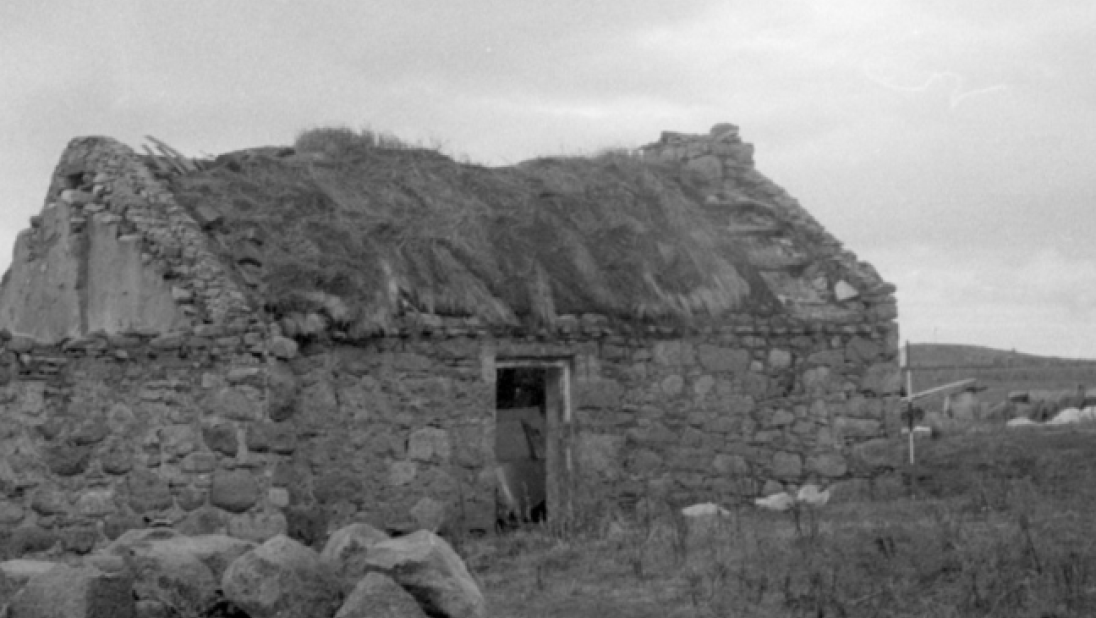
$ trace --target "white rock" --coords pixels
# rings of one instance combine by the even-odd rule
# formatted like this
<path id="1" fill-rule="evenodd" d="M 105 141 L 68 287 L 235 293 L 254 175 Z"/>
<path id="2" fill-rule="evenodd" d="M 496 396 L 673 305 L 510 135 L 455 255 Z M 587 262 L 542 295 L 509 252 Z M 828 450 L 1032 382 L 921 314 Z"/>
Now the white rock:
<path id="1" fill-rule="evenodd" d="M 828 503 L 831 495 L 829 490 L 822 491 L 817 485 L 811 484 L 807 484 L 800 488 L 796 497 L 797 501 L 816 507 L 821 507 Z"/>
<path id="2" fill-rule="evenodd" d="M 1026 417 L 1020 417 L 1009 420 L 1005 425 L 1010 428 L 1026 427 L 1039 426 L 1039 424 Z"/>
<path id="3" fill-rule="evenodd" d="M 834 293 L 837 300 L 841 302 L 855 298 L 860 294 L 856 288 L 843 280 L 837 282 L 834 288 Z"/>
<path id="4" fill-rule="evenodd" d="M 1052 419 L 1045 424 L 1050 425 L 1056 425 L 1075 424 L 1081 420 L 1081 412 L 1079 409 L 1070 407 L 1062 410 Z"/>
<path id="5" fill-rule="evenodd" d="M 35 576 L 43 573 L 57 566 L 58 563 L 46 561 L 23 559 L 17 559 L 0 562 L 0 572 L 4 576 L 20 585 L 24 584 Z"/>
<path id="6" fill-rule="evenodd" d="M 730 516 L 729 511 L 713 503 L 708 503 L 696 504 L 682 509 L 681 513 L 687 517 L 706 517 L 719 515 L 720 516 Z"/>
<path id="7" fill-rule="evenodd" d="M 755 499 L 755 505 L 765 509 L 780 512 L 786 511 L 790 509 L 795 505 L 796 498 L 787 493 L 777 493 L 764 498 Z"/>

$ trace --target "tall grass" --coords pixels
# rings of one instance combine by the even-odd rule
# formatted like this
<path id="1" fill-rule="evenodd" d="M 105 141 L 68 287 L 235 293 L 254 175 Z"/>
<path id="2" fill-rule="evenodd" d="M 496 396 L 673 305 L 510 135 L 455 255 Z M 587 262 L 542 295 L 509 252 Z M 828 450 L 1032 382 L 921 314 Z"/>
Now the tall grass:
<path id="1" fill-rule="evenodd" d="M 299 152 L 323 154 L 333 159 L 343 159 L 357 152 L 376 150 L 406 150 L 420 148 L 389 133 L 376 131 L 366 128 L 356 130 L 343 126 L 331 126 L 304 130 L 297 135 L 294 146 Z"/>
<path id="2" fill-rule="evenodd" d="M 926 448 L 917 474 L 905 469 L 906 495 L 890 500 L 832 504 L 805 515 L 802 527 L 788 514 L 771 513 L 744 506 L 733 507 L 728 517 L 692 521 L 681 516 L 677 505 L 662 504 L 631 512 L 603 508 L 594 520 L 580 526 L 527 530 L 518 535 L 487 540 L 490 558 L 472 561 L 498 616 L 661 616 L 946 617 L 953 616 L 1059 618 L 1096 615 L 1096 540 L 1090 532 L 1096 492 L 1090 490 L 1088 468 L 1078 463 L 1091 459 L 1096 434 L 988 434 L 947 437 L 932 449 Z"/>

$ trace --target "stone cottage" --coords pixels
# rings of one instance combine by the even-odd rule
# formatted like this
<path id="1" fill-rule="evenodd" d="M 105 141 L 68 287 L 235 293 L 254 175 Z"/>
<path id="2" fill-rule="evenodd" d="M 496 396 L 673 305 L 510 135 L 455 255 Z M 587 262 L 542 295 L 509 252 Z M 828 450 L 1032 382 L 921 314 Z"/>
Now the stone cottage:
<path id="1" fill-rule="evenodd" d="M 41 212 L 20 236 L 0 293 L 0 529 L 21 552 L 51 547 L 83 552 L 124 530 L 157 522 L 191 532 L 222 531 L 252 539 L 359 519 L 390 527 L 447 522 L 490 530 L 497 512 L 498 463 L 535 477 L 548 516 L 587 504 L 589 495 L 624 508 L 647 496 L 674 502 L 731 501 L 810 481 L 832 484 L 869 475 L 856 446 L 895 430 L 898 376 L 895 289 L 824 230 L 794 199 L 753 168 L 753 149 L 730 123 L 697 135 L 669 133 L 640 150 L 587 157 L 538 159 L 502 169 L 459 164 L 435 152 L 365 143 L 337 131 L 305 133 L 294 148 L 259 148 L 195 162 L 164 149 L 142 155 L 107 137 L 75 138 L 62 156 Z"/>

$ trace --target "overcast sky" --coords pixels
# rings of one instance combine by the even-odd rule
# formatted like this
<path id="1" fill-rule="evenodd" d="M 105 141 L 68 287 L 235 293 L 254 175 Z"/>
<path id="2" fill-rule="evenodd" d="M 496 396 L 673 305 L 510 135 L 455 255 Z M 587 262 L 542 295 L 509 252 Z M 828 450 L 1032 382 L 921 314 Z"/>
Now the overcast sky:
<path id="1" fill-rule="evenodd" d="M 966 343 L 1045 354 L 1096 358 L 1096 15 L 1092 0 L 769 0 L 739 1 L 555 0 L 309 0 L 164 0 L 2 0 L 0 12 L 0 267 L 7 268 L 15 235 L 41 207 L 52 169 L 70 137 L 107 134 L 137 147 L 150 134 L 193 156 L 290 142 L 302 128 L 334 124 L 385 130 L 487 164 L 509 164 L 537 155 L 590 153 L 605 147 L 634 147 L 656 140 L 661 130 L 704 132 L 716 122 L 733 121 L 756 147 L 758 168 L 790 192 L 846 245 L 897 285 L 903 340 Z"/>

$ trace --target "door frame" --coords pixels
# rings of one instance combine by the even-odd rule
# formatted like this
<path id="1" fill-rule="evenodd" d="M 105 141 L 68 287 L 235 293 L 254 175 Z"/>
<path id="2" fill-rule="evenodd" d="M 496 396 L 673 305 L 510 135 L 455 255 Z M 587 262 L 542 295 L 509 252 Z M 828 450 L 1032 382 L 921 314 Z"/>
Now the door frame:
<path id="1" fill-rule="evenodd" d="M 571 512 L 573 505 L 573 491 L 575 468 L 573 446 L 575 429 L 572 390 L 575 362 L 573 357 L 504 357 L 495 359 L 496 384 L 498 371 L 503 369 L 522 368 L 543 369 L 545 373 L 545 462 L 546 515 L 549 522 L 555 516 Z M 497 424 L 497 408 L 493 408 L 493 415 Z"/>

